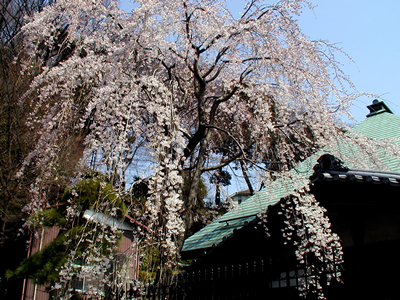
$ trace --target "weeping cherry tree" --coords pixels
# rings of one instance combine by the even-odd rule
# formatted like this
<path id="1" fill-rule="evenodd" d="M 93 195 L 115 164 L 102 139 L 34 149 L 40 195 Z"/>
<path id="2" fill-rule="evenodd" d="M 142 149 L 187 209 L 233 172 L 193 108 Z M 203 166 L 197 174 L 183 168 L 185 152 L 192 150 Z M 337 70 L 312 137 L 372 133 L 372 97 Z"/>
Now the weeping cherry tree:
<path id="1" fill-rule="evenodd" d="M 137 150 L 140 145 L 151 158 L 146 180 L 149 190 L 141 220 L 149 227 L 148 234 L 156 238 L 162 261 L 159 273 L 166 273 L 176 260 L 187 229 L 191 227 L 196 216 L 198 186 L 203 174 L 213 172 L 234 163 L 248 171 L 261 170 L 267 179 L 269 169 L 289 170 L 298 162 L 343 134 L 338 122 L 346 114 L 353 97 L 353 85 L 341 70 L 334 54 L 341 51 L 325 41 L 311 41 L 300 30 L 295 18 L 305 6 L 311 8 L 306 0 L 283 0 L 270 6 L 258 0 L 248 1 L 240 17 L 236 18 L 227 10 L 224 2 L 215 0 L 137 0 L 131 14 L 120 10 L 115 0 L 58 0 L 33 16 L 23 28 L 25 51 L 29 55 L 23 66 L 28 73 L 32 65 L 42 64 L 28 91 L 21 100 L 34 108 L 28 124 L 35 133 L 35 148 L 26 159 L 21 174 L 28 168 L 36 170 L 36 181 L 31 187 L 31 201 L 24 209 L 27 214 L 36 214 L 48 206 L 50 187 L 64 176 L 65 155 L 60 155 L 65 148 L 72 148 L 77 158 L 69 162 L 76 171 L 76 177 L 71 179 L 71 188 L 84 169 L 92 168 L 101 173 L 113 187 L 116 197 L 123 197 L 130 189 L 129 170 L 140 157 Z M 182 193 L 184 179 L 189 181 L 187 193 Z M 71 261 L 75 256 L 69 252 L 68 256 Z M 72 204 L 70 210 L 80 209 Z"/>

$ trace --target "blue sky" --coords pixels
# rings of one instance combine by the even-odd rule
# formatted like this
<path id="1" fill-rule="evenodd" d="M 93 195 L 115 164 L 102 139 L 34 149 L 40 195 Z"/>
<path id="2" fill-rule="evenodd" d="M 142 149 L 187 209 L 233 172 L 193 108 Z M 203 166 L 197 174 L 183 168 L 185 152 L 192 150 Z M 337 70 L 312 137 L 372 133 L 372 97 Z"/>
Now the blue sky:
<path id="1" fill-rule="evenodd" d="M 323 39 L 335 44 L 350 56 L 354 62 L 349 61 L 346 57 L 339 56 L 339 60 L 343 65 L 343 69 L 355 84 L 358 91 L 377 94 L 396 114 L 400 114 L 400 0 L 316 0 L 311 2 L 315 7 L 312 11 L 305 7 L 303 13 L 299 18 L 300 27 L 307 36 L 312 39 Z M 356 123 L 362 121 L 368 112 L 366 106 L 373 102 L 371 98 L 362 97 L 356 100 L 351 111 L 356 119 Z M 227 0 L 227 7 L 236 15 L 243 10 L 245 0 Z M 120 0 L 121 7 L 126 10 L 130 10 L 132 6 L 129 0 Z M 267 4 L 273 1 L 263 1 Z"/>
<path id="2" fill-rule="evenodd" d="M 342 48 L 355 62 L 350 64 L 347 59 L 339 60 L 344 64 L 343 68 L 355 84 L 357 89 L 362 92 L 369 92 L 377 94 L 396 114 L 400 114 L 400 17 L 400 0 L 321 0 L 312 2 L 316 6 L 313 11 L 304 9 L 304 13 L 299 19 L 299 24 L 305 34 L 313 39 L 326 39 Z M 364 107 L 373 100 L 369 98 L 362 98 L 354 102 L 352 112 L 358 122 L 362 121 L 368 111 Z"/>

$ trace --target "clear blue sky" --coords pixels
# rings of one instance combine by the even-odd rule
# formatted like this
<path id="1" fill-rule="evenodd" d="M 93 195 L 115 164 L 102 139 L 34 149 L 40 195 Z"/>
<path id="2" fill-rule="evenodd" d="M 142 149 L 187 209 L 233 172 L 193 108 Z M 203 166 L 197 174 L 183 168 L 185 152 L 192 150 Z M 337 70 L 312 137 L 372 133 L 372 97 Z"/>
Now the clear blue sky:
<path id="1" fill-rule="evenodd" d="M 299 17 L 299 24 L 305 34 L 312 39 L 325 39 L 339 46 L 353 59 L 353 63 L 343 56 L 339 59 L 343 64 L 343 68 L 355 84 L 358 91 L 377 94 L 396 114 L 400 114 L 400 0 L 316 0 L 311 2 L 316 6 L 312 12 L 306 7 L 303 11 L 303 15 Z M 358 122 L 362 121 L 367 113 L 366 105 L 371 104 L 372 100 L 364 97 L 354 102 L 352 113 Z M 227 0 L 228 8 L 236 15 L 243 10 L 244 0 Z M 129 0 L 120 0 L 121 7 L 126 10 L 130 10 L 132 6 Z M 268 4 L 273 1 L 263 1 Z"/>
<path id="2" fill-rule="evenodd" d="M 299 21 L 304 33 L 312 39 L 326 39 L 333 43 L 337 43 L 355 62 L 350 64 L 347 59 L 339 60 L 344 64 L 343 68 L 355 84 L 358 91 L 376 93 L 396 114 L 400 114 L 400 0 L 317 0 L 312 2 L 316 6 L 313 11 L 305 10 Z M 363 98 L 355 102 L 352 112 L 358 121 L 362 121 L 368 111 L 365 106 L 371 103 L 372 99 Z"/>

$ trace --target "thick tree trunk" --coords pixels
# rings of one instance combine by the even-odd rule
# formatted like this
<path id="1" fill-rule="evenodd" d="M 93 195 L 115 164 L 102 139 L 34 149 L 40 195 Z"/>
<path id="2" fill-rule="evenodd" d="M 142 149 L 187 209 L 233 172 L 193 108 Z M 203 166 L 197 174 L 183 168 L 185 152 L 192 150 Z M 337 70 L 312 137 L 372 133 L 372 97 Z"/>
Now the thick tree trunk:
<path id="1" fill-rule="evenodd" d="M 185 200 L 185 209 L 184 213 L 183 218 L 185 225 L 185 238 L 191 234 L 190 230 L 194 224 L 194 220 L 196 212 L 197 202 L 197 193 L 202 173 L 202 169 L 205 163 L 205 159 L 206 149 L 209 143 L 211 136 L 211 132 L 207 131 L 204 139 L 200 142 L 200 146 L 197 158 L 197 162 L 196 167 L 192 173 L 190 180 L 190 187 L 188 196 Z M 183 247 L 183 241 L 182 244 Z"/>

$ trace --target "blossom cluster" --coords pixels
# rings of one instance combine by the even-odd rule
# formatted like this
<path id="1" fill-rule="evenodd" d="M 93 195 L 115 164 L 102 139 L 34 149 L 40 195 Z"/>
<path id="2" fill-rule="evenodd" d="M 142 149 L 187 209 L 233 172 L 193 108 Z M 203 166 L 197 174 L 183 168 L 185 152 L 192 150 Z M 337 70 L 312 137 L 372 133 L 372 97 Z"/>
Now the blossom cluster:
<path id="1" fill-rule="evenodd" d="M 317 293 L 319 299 L 325 299 L 321 282 L 322 276 L 326 276 L 328 285 L 333 278 L 340 282 L 341 272 L 340 266 L 343 262 L 343 250 L 341 245 L 339 236 L 331 230 L 331 224 L 328 217 L 325 215 L 326 211 L 316 200 L 314 196 L 303 189 L 282 200 L 280 204 L 282 209 L 281 212 L 285 218 L 284 222 L 285 226 L 282 230 L 285 243 L 292 240 L 296 248 L 295 254 L 300 265 L 303 265 L 307 275 L 300 283 L 299 290 L 302 296 L 304 296 L 311 291 Z"/>
<path id="2" fill-rule="evenodd" d="M 183 220 L 180 215 L 183 203 L 181 195 L 181 188 L 183 183 L 183 179 L 181 174 L 183 154 L 184 140 L 181 133 L 176 126 L 176 122 L 179 124 L 178 116 L 172 103 L 173 97 L 168 89 L 162 83 L 157 81 L 154 78 L 142 79 L 146 84 L 146 88 L 149 92 L 149 96 L 153 101 L 152 113 L 154 113 L 156 117 L 151 125 L 150 145 L 153 150 L 153 156 L 157 163 L 153 170 L 149 186 L 150 196 L 146 202 L 146 206 L 149 213 L 150 222 L 150 227 L 157 238 L 161 243 L 162 255 L 169 257 L 167 267 L 174 263 L 178 250 L 177 246 L 175 242 L 184 232 Z"/>

